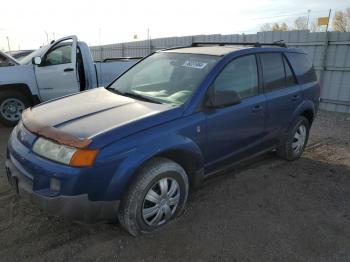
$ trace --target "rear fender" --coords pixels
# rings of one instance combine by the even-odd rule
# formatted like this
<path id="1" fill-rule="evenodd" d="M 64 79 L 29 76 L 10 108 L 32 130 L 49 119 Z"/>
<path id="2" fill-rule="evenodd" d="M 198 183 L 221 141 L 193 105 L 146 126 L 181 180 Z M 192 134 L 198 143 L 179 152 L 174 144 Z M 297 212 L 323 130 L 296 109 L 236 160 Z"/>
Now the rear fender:
<path id="1" fill-rule="evenodd" d="M 291 130 L 296 124 L 299 118 L 303 113 L 304 112 L 309 110 L 312 111 L 314 117 L 315 115 L 315 108 L 314 103 L 310 100 L 304 100 L 303 102 L 299 104 L 299 105 L 294 112 L 291 119 L 293 120 L 289 123 L 288 128 L 287 130 Z"/>

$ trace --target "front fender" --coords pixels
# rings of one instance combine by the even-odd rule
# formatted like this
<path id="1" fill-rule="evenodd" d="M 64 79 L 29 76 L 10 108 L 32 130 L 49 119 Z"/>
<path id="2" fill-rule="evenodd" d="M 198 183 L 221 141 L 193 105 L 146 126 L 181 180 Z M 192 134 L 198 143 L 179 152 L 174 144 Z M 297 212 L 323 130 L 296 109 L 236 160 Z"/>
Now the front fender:
<path id="1" fill-rule="evenodd" d="M 115 172 L 106 192 L 105 199 L 120 199 L 135 175 L 137 171 L 137 169 L 150 159 L 158 155 L 171 151 L 180 151 L 187 155 L 193 162 L 196 168 L 199 169 L 203 166 L 203 158 L 201 150 L 196 143 L 189 138 L 178 134 L 171 135 L 167 134 L 148 141 L 138 146 L 135 150 L 129 151 L 128 156 L 124 159 Z"/>
<path id="2" fill-rule="evenodd" d="M 0 68 L 0 92 L 1 90 L 1 86 L 7 86 L 17 84 L 23 84 L 29 87 L 31 95 L 39 95 L 36 83 L 36 80 L 34 72 L 32 65 L 16 65 L 18 66 L 4 67 Z"/>

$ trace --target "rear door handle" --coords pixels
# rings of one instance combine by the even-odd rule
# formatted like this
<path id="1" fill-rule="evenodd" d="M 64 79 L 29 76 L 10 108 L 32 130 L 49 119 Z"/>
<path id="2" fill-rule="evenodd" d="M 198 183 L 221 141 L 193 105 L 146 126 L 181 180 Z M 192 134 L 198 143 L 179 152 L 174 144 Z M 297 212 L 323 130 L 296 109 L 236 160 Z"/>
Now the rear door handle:
<path id="1" fill-rule="evenodd" d="M 252 108 L 252 112 L 256 112 L 261 111 L 263 107 L 260 105 L 256 105 Z"/>
<path id="2" fill-rule="evenodd" d="M 65 67 L 64 72 L 68 72 L 73 71 L 75 70 L 72 68 L 66 68 Z"/>
<path id="3" fill-rule="evenodd" d="M 293 95 L 291 99 L 292 101 L 296 101 L 300 99 L 300 95 Z"/>

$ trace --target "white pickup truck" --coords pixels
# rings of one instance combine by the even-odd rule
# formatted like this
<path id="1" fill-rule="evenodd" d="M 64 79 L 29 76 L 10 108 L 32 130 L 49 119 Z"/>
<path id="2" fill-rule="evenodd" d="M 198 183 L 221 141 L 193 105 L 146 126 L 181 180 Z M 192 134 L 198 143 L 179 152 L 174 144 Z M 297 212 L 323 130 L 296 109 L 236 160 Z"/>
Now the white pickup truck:
<path id="1" fill-rule="evenodd" d="M 130 58 L 110 59 L 106 62 L 94 62 L 89 48 L 86 43 L 79 41 L 76 36 L 69 36 L 60 39 L 35 51 L 20 61 L 3 56 L 3 60 L 9 59 L 8 63 L 5 61 L 0 64 L 0 122 L 6 125 L 11 126 L 15 125 L 20 118 L 22 111 L 28 107 L 46 101 L 74 93 L 101 86 L 106 86 L 127 69 L 139 61 L 139 58 Z"/>

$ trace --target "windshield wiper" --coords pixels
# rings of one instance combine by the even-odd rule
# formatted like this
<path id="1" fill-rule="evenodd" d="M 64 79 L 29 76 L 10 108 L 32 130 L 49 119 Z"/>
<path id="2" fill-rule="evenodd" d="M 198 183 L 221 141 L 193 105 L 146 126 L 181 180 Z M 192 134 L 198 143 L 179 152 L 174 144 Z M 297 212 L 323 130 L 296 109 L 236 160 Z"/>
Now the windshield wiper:
<path id="1" fill-rule="evenodd" d="M 159 104 L 163 104 L 160 102 L 155 100 L 148 97 L 143 96 L 139 94 L 131 92 L 120 92 L 119 90 L 111 88 L 109 88 L 107 89 L 119 95 L 126 96 L 131 98 L 135 98 L 135 99 L 144 101 Z"/>
<path id="2" fill-rule="evenodd" d="M 136 93 L 127 92 L 123 92 L 122 95 L 127 96 L 133 98 L 137 98 L 135 99 L 142 100 L 148 102 L 159 104 L 161 104 L 161 102 L 155 100 L 141 95 Z"/>

